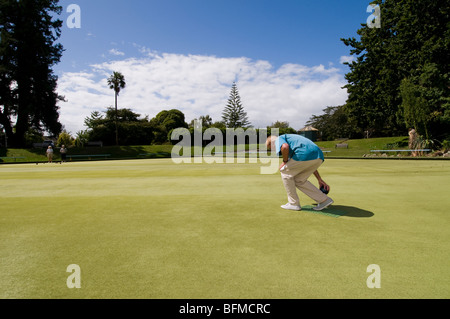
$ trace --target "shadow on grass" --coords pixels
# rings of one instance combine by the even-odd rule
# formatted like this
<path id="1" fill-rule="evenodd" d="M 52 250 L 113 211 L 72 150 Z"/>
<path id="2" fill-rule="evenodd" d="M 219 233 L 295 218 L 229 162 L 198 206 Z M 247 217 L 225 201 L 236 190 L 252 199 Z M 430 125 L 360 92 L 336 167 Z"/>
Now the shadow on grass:
<path id="1" fill-rule="evenodd" d="M 333 209 L 335 209 L 339 211 L 345 212 L 346 213 L 341 215 L 343 216 L 357 218 L 370 218 L 374 216 L 374 213 L 366 210 L 361 209 L 356 207 L 339 205 L 332 205 Z"/>
<path id="2" fill-rule="evenodd" d="M 321 211 L 314 211 L 314 205 L 310 205 L 308 206 L 303 206 L 302 211 L 326 216 L 330 217 L 337 218 L 345 216 L 345 217 L 360 218 L 371 218 L 375 214 L 369 211 L 354 207 L 349 206 L 337 205 L 332 205 L 325 209 Z"/>

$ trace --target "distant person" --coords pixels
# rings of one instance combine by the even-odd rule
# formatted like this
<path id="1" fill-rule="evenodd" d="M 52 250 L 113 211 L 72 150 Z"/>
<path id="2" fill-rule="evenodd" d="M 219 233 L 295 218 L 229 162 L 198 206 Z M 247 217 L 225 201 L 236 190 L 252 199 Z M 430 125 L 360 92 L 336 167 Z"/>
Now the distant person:
<path id="1" fill-rule="evenodd" d="M 63 146 L 62 144 L 61 150 L 60 148 L 61 159 L 61 163 L 66 162 L 67 154 L 67 149 L 64 144 Z"/>
<path id="2" fill-rule="evenodd" d="M 54 152 L 52 147 L 50 146 L 49 145 L 46 151 L 46 154 L 48 159 L 48 163 L 52 163 L 53 159 L 53 156 Z"/>
<path id="3" fill-rule="evenodd" d="M 418 135 L 415 129 L 411 128 L 409 131 L 409 149 L 413 152 L 411 152 L 413 157 L 417 157 L 418 153 L 419 152 L 413 151 L 417 149 L 418 143 Z"/>
<path id="4" fill-rule="evenodd" d="M 286 134 L 279 137 L 271 136 L 267 139 L 266 145 L 268 150 L 275 149 L 278 155 L 283 155 L 283 162 L 280 168 L 281 175 L 288 197 L 288 204 L 281 206 L 283 209 L 301 211 L 300 201 L 296 189 L 297 188 L 311 198 L 316 201 L 318 205 L 312 209 L 317 211 L 321 211 L 335 202 L 310 182 L 307 179 L 314 174 L 319 183 L 319 187 L 329 193 L 330 187 L 320 176 L 318 169 L 324 161 L 324 155 L 320 148 L 310 140 L 302 136 L 293 134 Z"/>

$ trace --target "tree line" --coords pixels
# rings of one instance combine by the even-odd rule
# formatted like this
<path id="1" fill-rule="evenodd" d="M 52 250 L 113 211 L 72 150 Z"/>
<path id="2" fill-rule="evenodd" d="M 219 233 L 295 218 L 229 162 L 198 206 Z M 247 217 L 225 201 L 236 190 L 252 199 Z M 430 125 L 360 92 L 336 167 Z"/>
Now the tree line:
<path id="1" fill-rule="evenodd" d="M 167 143 L 169 134 L 175 128 L 187 127 L 185 120 L 185 115 L 180 111 L 176 109 L 168 110 L 163 110 L 150 120 L 148 116 L 141 118 L 141 115 L 134 112 L 130 109 L 126 108 L 120 109 L 108 108 L 103 114 L 97 111 L 92 112 L 90 116 L 86 117 L 84 123 L 87 128 L 85 131 L 78 132 L 76 137 L 78 146 L 82 146 L 89 141 L 102 141 L 104 145 L 138 145 L 161 144 Z"/>
<path id="2" fill-rule="evenodd" d="M 235 129 L 240 128 L 247 129 L 252 126 L 242 104 L 236 83 L 232 84 L 229 98 L 222 114 L 222 120 L 214 122 L 210 115 L 204 115 L 192 120 L 188 125 L 184 113 L 178 109 L 164 110 L 151 119 L 147 116 L 143 117 L 129 108 L 117 108 L 117 86 L 113 83 L 117 78 L 121 83 L 119 88 L 123 88 L 127 85 L 124 76 L 119 72 L 114 72 L 108 80 L 108 84 L 116 93 L 115 107 L 110 107 L 104 112 L 94 111 L 85 119 L 84 124 L 87 129 L 76 133 L 76 138 L 71 137 L 67 132 L 63 132 L 63 137 L 57 144 L 84 146 L 90 141 L 100 141 L 105 145 L 143 145 L 173 143 L 178 142 L 171 140 L 173 130 L 180 128 L 188 128 L 193 136 L 195 131 L 201 129 L 202 133 L 209 128 L 216 128 L 221 131 L 225 141 L 227 129 L 231 128 Z M 289 126 L 289 123 L 277 121 L 267 128 L 269 133 L 272 128 L 277 128 L 281 134 L 297 132 Z"/>
<path id="3" fill-rule="evenodd" d="M 344 44 L 349 47 L 354 60 L 345 64 L 349 66 L 350 70 L 345 77 L 348 83 L 345 87 L 350 95 L 344 105 L 326 107 L 322 114 L 312 116 L 308 123 L 321 131 L 324 139 L 329 140 L 341 137 L 352 137 L 356 138 L 406 135 L 409 128 L 414 128 L 423 138 L 431 143 L 436 140 L 450 139 L 450 99 L 449 95 L 450 85 L 449 81 L 450 33 L 450 3 L 446 0 L 378 0 L 371 2 L 380 7 L 380 27 L 371 27 L 364 23 L 357 32 L 359 39 L 354 37 L 341 39 Z"/>
<path id="4" fill-rule="evenodd" d="M 100 141 L 105 145 L 116 145 L 116 128 L 118 132 L 119 145 L 126 146 L 130 145 L 175 144 L 179 142 L 171 140 L 173 130 L 180 128 L 188 128 L 193 137 L 195 131 L 200 129 L 203 133 L 210 128 L 216 128 L 222 132 L 224 142 L 226 138 L 228 128 L 223 121 L 213 122 L 209 115 L 201 116 L 197 119 L 192 120 L 189 124 L 185 121 L 185 115 L 178 109 L 164 110 L 151 119 L 147 116 L 144 117 L 128 108 L 118 109 L 116 114 L 115 108 L 110 107 L 104 112 L 95 111 L 85 118 L 84 124 L 88 129 L 77 132 L 74 138 L 70 133 L 63 131 L 59 136 L 57 145 L 75 146 L 82 147 L 86 146 L 89 142 Z M 267 128 L 269 135 L 272 128 L 277 128 L 281 134 L 292 133 L 297 133 L 294 129 L 290 127 L 287 122 L 276 122 Z M 247 126 L 244 131 L 250 128 Z"/>

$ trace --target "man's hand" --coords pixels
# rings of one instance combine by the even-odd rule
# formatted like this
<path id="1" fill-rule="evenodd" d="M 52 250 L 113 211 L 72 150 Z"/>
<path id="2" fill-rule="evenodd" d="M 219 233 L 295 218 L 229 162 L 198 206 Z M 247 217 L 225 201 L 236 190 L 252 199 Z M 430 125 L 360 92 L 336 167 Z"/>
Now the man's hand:
<path id="1" fill-rule="evenodd" d="M 319 188 L 323 188 L 322 187 L 328 192 L 330 192 L 331 188 L 331 187 L 322 180 L 320 181 L 319 182 Z"/>
<path id="2" fill-rule="evenodd" d="M 315 172 L 314 173 L 314 174 L 317 179 L 319 183 L 319 188 L 323 188 L 322 187 L 329 192 L 330 192 L 331 188 L 321 177 L 318 171 L 317 171 Z"/>

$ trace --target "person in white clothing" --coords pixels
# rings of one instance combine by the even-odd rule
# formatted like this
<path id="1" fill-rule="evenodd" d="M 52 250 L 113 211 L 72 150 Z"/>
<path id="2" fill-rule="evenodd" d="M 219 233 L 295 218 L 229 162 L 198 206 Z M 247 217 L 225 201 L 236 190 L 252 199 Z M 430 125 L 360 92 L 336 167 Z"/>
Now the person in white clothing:
<path id="1" fill-rule="evenodd" d="M 53 159 L 53 156 L 54 152 L 52 147 L 50 146 L 49 145 L 46 151 L 46 154 L 48 159 L 48 163 L 52 163 Z"/>

